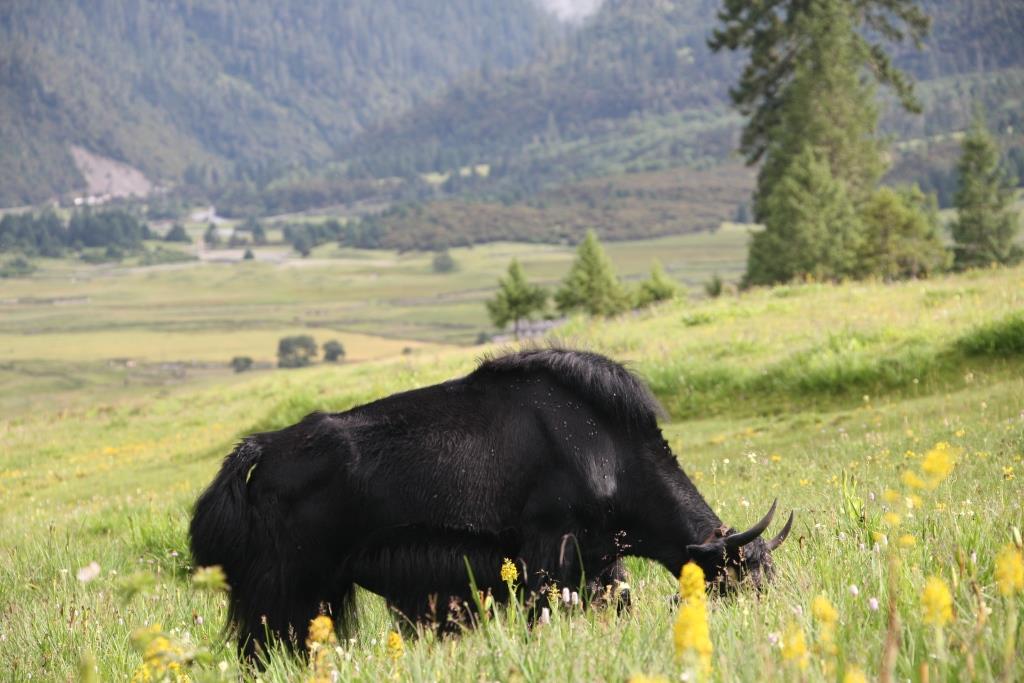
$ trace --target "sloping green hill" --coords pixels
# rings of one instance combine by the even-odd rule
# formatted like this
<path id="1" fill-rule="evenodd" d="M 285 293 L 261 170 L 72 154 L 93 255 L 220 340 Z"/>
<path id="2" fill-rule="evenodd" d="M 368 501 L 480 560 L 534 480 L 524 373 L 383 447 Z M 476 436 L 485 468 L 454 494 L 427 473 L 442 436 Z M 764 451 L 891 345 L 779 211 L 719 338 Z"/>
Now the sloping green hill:
<path id="1" fill-rule="evenodd" d="M 0 206 L 39 200 L 82 185 L 67 149 L 73 143 L 140 168 L 154 180 L 178 182 L 186 172 L 206 183 L 223 177 L 236 161 L 243 175 L 267 175 L 294 163 L 326 160 L 350 135 L 435 93 L 452 80 L 483 65 L 501 69 L 520 65 L 544 49 L 556 29 L 552 20 L 529 0 L 494 3 L 477 0 L 438 0 L 427 4 L 405 0 L 362 0 L 340 3 L 323 0 L 285 4 L 264 0 L 242 3 L 219 0 L 44 1 L 14 0 L 0 8 Z"/>
<path id="2" fill-rule="evenodd" d="M 670 411 L 663 432 L 701 492 L 729 524 L 748 525 L 777 496 L 783 510 L 796 510 L 795 532 L 776 556 L 778 579 L 765 594 L 709 599 L 715 680 L 761 681 L 765 676 L 831 678 L 837 665 L 877 673 L 885 639 L 887 597 L 901 617 L 895 673 L 901 680 L 940 666 L 950 679 L 997 680 L 1017 661 L 1002 656 L 1010 615 L 1021 615 L 1021 596 L 1000 597 L 993 574 L 995 556 L 1023 523 L 1021 480 L 1024 434 L 1021 422 L 1024 304 L 1020 267 L 904 284 L 784 287 L 692 306 L 673 304 L 609 322 L 576 320 L 565 333 L 628 362 L 653 385 Z M 130 645 L 133 629 L 159 624 L 174 643 L 210 650 L 208 658 L 185 663 L 197 680 L 254 679 L 254 672 L 242 672 L 221 630 L 226 604 L 221 594 L 199 592 L 190 585 L 186 530 L 190 507 L 236 439 L 249 432 L 286 426 L 313 409 L 339 410 L 394 392 L 447 379 L 473 368 L 476 350 L 358 365 L 276 372 L 229 385 L 119 401 L 111 396 L 86 408 L 0 420 L 0 669 L 23 679 L 73 680 L 81 663 L 97 663 L 101 680 L 128 680 L 143 661 Z M 639 671 L 677 677 L 686 665 L 672 649 L 674 578 L 653 563 L 630 560 L 633 609 L 618 615 L 614 610 L 555 610 L 550 624 L 527 629 L 502 610 L 458 639 L 437 640 L 430 634 L 406 641 L 403 657 L 387 658 L 382 639 L 397 625 L 380 599 L 360 594 L 360 628 L 327 658 L 343 680 L 477 680 L 503 677 L 544 680 L 623 680 Z M 935 575 L 951 584 L 957 610 L 942 639 L 922 618 L 919 596 L 926 577 Z M 927 490 L 908 489 L 906 473 L 918 473 L 934 445 L 953 460 L 950 478 Z M 830 655 L 811 616 L 810 597 L 824 594 L 842 614 Z M 278 655 L 262 681 L 308 679 L 307 662 Z M 788 658 L 773 642 L 797 629 L 810 640 L 806 664 Z M 95 562 L 99 567 L 77 579 L 76 572 Z M 882 519 L 885 513 L 897 514 L 898 526 Z"/>

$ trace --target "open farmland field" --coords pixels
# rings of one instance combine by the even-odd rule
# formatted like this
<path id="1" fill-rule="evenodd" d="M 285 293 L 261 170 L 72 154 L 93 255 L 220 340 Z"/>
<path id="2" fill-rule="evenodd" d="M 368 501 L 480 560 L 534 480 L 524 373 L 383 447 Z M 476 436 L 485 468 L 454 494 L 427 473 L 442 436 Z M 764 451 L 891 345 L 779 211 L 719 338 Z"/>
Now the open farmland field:
<path id="1" fill-rule="evenodd" d="M 65 260 L 42 261 L 40 270 L 28 278 L 0 280 L 0 411 L 27 412 L 39 403 L 63 405 L 113 391 L 142 393 L 192 380 L 231 381 L 228 363 L 233 356 L 251 356 L 259 369 L 273 362 L 278 339 L 289 334 L 309 333 L 320 343 L 336 338 L 344 344 L 349 362 L 396 355 L 406 349 L 418 352 L 449 345 L 474 343 L 481 331 L 493 331 L 484 306 L 512 257 L 519 258 L 531 279 L 555 286 L 568 269 L 574 254 L 570 246 L 500 243 L 451 251 L 459 267 L 453 274 L 432 273 L 431 254 L 343 249 L 331 244 L 319 247 L 309 259 L 286 259 L 276 262 L 201 263 L 197 261 L 149 267 L 90 266 Z M 660 259 L 672 277 L 695 289 L 717 272 L 725 279 L 736 279 L 744 264 L 748 227 L 728 224 L 716 232 L 611 244 L 608 250 L 622 276 L 635 279 L 646 275 L 654 258 Z M 280 246 L 256 251 L 281 257 Z"/>
<path id="2" fill-rule="evenodd" d="M 774 498 L 797 514 L 794 532 L 776 555 L 778 578 L 765 594 L 708 599 L 713 680 L 836 680 L 857 667 L 873 679 L 882 664 L 888 626 L 898 680 L 1020 680 L 1024 594 L 1002 593 L 995 560 L 1024 527 L 1024 270 L 1019 267 L 896 285 L 791 286 L 699 303 L 680 301 L 610 321 L 572 320 L 559 337 L 626 361 L 649 382 L 667 409 L 663 430 L 685 468 L 718 514 L 739 528 L 757 519 Z M 221 635 L 225 598 L 191 583 L 186 533 L 190 505 L 240 435 L 288 425 L 313 409 L 340 410 L 390 393 L 439 381 L 472 369 L 478 350 L 426 347 L 414 355 L 357 364 L 241 376 L 229 384 L 185 386 L 159 395 L 130 394 L 71 408 L 5 417 L 0 424 L 0 669 L 11 680 L 75 680 L 80 661 L 96 662 L 102 680 L 126 680 L 139 673 L 143 655 L 132 646 L 132 632 L 147 627 L 168 634 L 157 649 L 169 657 L 200 652 L 188 673 L 195 680 L 237 680 L 239 665 Z M 639 672 L 678 680 L 694 663 L 674 652 L 675 578 L 648 562 L 631 559 L 632 611 L 557 609 L 550 624 L 530 629 L 503 608 L 474 632 L 438 643 L 430 634 L 386 647 L 394 622 L 378 598 L 360 594 L 361 627 L 321 662 L 344 680 L 623 680 Z M 264 681 L 304 680 L 312 674 L 302 661 L 278 656 L 260 677 Z M 951 608 L 920 599 L 930 577 L 938 577 L 951 592 Z M 158 286 L 138 280 L 139 311 Z M 86 315 L 58 321 L 87 334 Z M 8 336 L 28 319 L 4 317 Z M 529 261 L 532 274 L 548 266 Z"/>

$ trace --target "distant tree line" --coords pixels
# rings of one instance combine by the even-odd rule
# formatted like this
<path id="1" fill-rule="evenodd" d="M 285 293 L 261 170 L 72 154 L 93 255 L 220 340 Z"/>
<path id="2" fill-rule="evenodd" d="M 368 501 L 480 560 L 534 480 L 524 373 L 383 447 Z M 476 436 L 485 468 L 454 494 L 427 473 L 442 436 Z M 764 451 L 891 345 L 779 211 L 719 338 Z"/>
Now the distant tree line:
<path id="1" fill-rule="evenodd" d="M 74 212 L 67 221 L 52 211 L 7 214 L 0 221 L 0 252 L 20 252 L 27 256 L 59 257 L 68 252 L 91 247 L 105 247 L 109 249 L 128 250 L 141 248 L 143 240 L 155 238 L 147 225 L 132 213 L 121 209 L 97 210 L 85 210 Z"/>
<path id="2" fill-rule="evenodd" d="M 433 250 L 504 240 L 538 243 L 579 243 L 590 228 L 606 240 L 636 239 L 713 229 L 736 216 L 736 197 L 749 193 L 749 176 L 729 167 L 706 171 L 681 170 L 648 172 L 582 181 L 547 190 L 511 204 L 496 200 L 445 200 L 424 204 L 398 204 L 384 211 L 348 221 L 342 228 L 340 242 L 343 246 L 407 250 Z"/>
<path id="3" fill-rule="evenodd" d="M 301 256 L 306 257 L 311 253 L 312 249 L 322 244 L 339 241 L 342 237 L 344 230 L 343 224 L 334 218 L 321 222 L 288 223 L 282 229 L 284 240 L 290 244 Z"/>
<path id="4" fill-rule="evenodd" d="M 506 276 L 499 279 L 497 291 L 494 298 L 486 302 L 488 313 L 496 327 L 503 329 L 511 323 L 514 337 L 519 339 L 522 322 L 543 315 L 549 315 L 548 300 L 553 299 L 555 310 L 562 315 L 581 312 L 594 316 L 611 316 L 673 299 L 679 294 L 678 285 L 668 277 L 659 262 L 653 263 L 650 277 L 633 289 L 626 286 L 615 273 L 613 266 L 594 231 L 588 231 L 578 247 L 573 264 L 559 287 L 551 294 L 543 287 L 529 283 L 518 260 L 511 260 Z"/>

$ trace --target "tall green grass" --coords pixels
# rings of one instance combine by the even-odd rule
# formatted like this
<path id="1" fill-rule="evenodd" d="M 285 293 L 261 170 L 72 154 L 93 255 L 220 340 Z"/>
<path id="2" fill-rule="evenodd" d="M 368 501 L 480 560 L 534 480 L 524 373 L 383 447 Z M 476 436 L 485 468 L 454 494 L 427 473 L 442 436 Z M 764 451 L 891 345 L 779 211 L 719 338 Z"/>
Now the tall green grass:
<path id="1" fill-rule="evenodd" d="M 998 320 L 981 325 L 963 335 L 957 342 L 957 348 L 967 355 L 978 356 L 1017 357 L 1024 356 L 1024 310 L 1003 317 Z"/>

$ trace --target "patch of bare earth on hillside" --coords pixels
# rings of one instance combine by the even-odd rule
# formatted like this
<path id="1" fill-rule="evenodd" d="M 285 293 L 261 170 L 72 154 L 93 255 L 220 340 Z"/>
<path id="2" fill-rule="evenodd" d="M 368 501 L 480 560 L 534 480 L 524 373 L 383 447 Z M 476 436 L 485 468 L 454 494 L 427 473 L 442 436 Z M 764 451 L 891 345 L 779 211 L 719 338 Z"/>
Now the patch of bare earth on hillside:
<path id="1" fill-rule="evenodd" d="M 87 194 L 96 197 L 106 196 L 110 198 L 134 196 L 145 197 L 152 191 L 153 185 L 141 171 L 127 164 L 89 151 L 81 147 L 72 145 L 70 150 L 77 168 L 85 180 Z"/>

